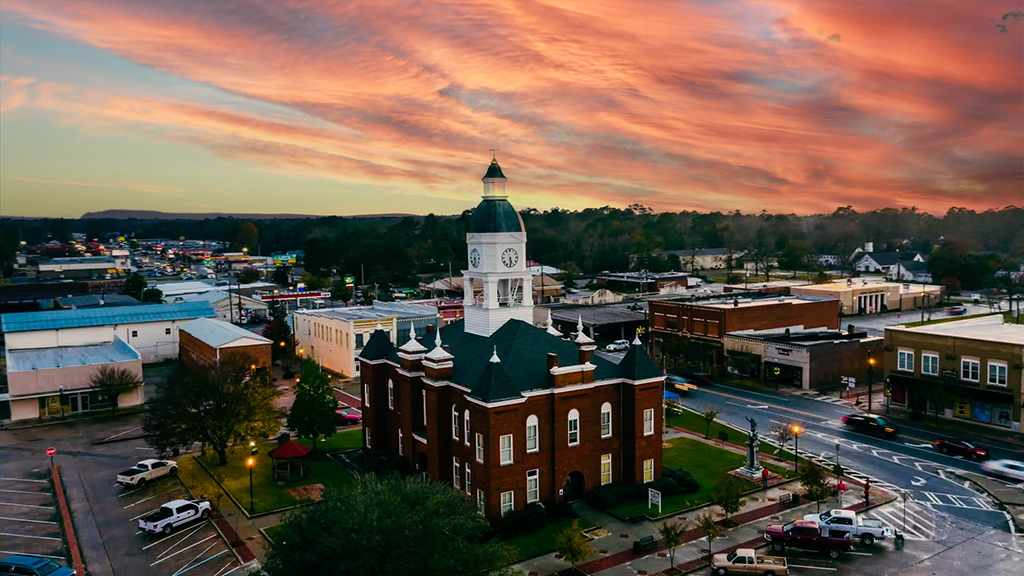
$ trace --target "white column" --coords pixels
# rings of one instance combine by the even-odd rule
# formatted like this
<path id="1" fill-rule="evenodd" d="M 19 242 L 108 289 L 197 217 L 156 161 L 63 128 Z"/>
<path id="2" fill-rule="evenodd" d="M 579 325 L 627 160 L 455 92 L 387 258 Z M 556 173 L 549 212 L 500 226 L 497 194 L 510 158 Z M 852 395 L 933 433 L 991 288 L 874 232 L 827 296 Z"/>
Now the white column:
<path id="1" fill-rule="evenodd" d="M 522 305 L 525 306 L 533 306 L 532 275 L 533 274 L 528 274 L 522 278 L 523 287 L 522 285 L 523 294 Z"/>
<path id="2" fill-rule="evenodd" d="M 464 308 L 470 307 L 474 304 L 473 287 L 473 279 L 467 275 L 463 275 L 463 282 L 464 296 L 463 298 Z"/>
<path id="3" fill-rule="evenodd" d="M 499 308 L 498 297 L 498 290 L 497 281 L 489 278 L 484 278 L 484 293 L 485 297 L 484 308 Z"/>

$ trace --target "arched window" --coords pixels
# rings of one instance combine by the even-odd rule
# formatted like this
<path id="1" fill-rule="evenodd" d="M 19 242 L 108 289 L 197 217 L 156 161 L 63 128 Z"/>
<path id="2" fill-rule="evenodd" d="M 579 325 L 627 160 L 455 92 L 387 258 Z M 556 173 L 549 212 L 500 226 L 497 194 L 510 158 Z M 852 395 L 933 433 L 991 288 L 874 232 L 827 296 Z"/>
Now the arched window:
<path id="1" fill-rule="evenodd" d="M 463 425 L 463 436 L 465 445 L 468 446 L 470 443 L 470 413 L 468 409 L 464 411 Z"/>
<path id="2" fill-rule="evenodd" d="M 526 421 L 526 444 L 527 452 L 534 452 L 539 450 L 539 421 L 537 415 L 530 415 Z"/>
<path id="3" fill-rule="evenodd" d="M 579 412 L 575 409 L 571 409 L 568 415 L 568 445 L 573 446 L 580 444 L 579 418 Z"/>
<path id="4" fill-rule="evenodd" d="M 601 406 L 601 438 L 608 438 L 612 436 L 612 407 L 610 403 L 606 402 Z"/>
<path id="5" fill-rule="evenodd" d="M 394 409 L 394 389 L 393 382 L 390 378 L 388 381 L 388 401 L 389 409 Z"/>
<path id="6" fill-rule="evenodd" d="M 453 439 L 458 440 L 459 438 L 459 414 L 456 408 L 453 405 L 452 412 L 452 435 Z"/>

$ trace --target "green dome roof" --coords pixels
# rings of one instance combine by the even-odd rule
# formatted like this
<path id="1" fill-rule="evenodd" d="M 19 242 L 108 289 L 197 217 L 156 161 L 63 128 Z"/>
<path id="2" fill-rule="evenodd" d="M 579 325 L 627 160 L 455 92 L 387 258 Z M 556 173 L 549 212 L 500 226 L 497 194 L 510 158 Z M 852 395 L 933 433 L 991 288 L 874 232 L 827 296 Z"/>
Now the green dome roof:
<path id="1" fill-rule="evenodd" d="M 475 209 L 472 216 L 469 232 L 476 233 L 523 232 L 524 226 L 520 216 L 511 204 L 506 199 L 486 198 Z"/>
<path id="2" fill-rule="evenodd" d="M 499 165 L 496 160 L 493 158 L 483 179 L 496 178 L 506 178 L 503 174 Z"/>

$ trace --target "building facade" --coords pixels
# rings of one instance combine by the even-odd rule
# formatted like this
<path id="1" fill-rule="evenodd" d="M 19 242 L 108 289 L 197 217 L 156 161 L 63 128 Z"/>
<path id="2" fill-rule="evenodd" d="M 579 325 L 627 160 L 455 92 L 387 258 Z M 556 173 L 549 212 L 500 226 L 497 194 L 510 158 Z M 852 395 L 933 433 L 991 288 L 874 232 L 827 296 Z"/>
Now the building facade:
<path id="1" fill-rule="evenodd" d="M 842 315 L 872 314 L 900 310 L 911 310 L 935 305 L 943 299 L 944 293 L 942 286 L 915 284 L 904 284 L 879 280 L 851 279 L 843 281 L 791 287 L 790 294 L 798 296 L 836 298 L 842 303 Z"/>
<path id="2" fill-rule="evenodd" d="M 229 323 L 219 320 L 202 318 L 179 325 L 180 351 L 181 362 L 186 368 L 200 370 L 226 362 L 238 361 L 259 368 L 269 368 L 272 362 L 271 351 L 272 342 L 264 337 Z"/>
<path id="3" fill-rule="evenodd" d="M 885 351 L 888 370 L 887 382 L 891 389 L 891 403 L 917 411 L 927 411 L 934 414 L 938 406 L 939 416 L 990 425 L 1020 434 L 1022 426 L 1022 386 L 1024 362 L 1024 325 L 1004 323 L 1001 314 L 910 328 L 899 326 L 885 328 Z"/>
<path id="4" fill-rule="evenodd" d="M 496 515 L 523 508 L 527 503 L 579 498 L 587 489 L 613 482 L 649 482 L 661 476 L 663 375 L 638 342 L 618 365 L 592 355 L 595 345 L 580 327 L 573 343 L 564 339 L 550 325 L 545 329 L 534 326 L 529 274 L 521 265 L 527 237 L 520 218 L 504 197 L 504 177 L 495 160 L 484 177 L 485 195 L 472 218 L 468 240 L 470 270 L 463 272 L 465 279 L 480 279 L 485 290 L 466 299 L 464 319 L 441 328 L 427 347 L 412 333 L 397 348 L 386 330 L 376 329 L 360 355 L 365 449 L 395 451 L 413 467 L 433 479 L 451 483 L 475 501 L 481 514 Z"/>

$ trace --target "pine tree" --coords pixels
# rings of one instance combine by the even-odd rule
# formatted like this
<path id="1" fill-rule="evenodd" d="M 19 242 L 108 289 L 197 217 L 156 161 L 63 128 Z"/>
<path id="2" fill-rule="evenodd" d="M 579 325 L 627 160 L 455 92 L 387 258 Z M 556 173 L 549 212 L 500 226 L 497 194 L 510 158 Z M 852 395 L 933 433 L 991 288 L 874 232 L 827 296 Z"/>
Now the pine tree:
<path id="1" fill-rule="evenodd" d="M 307 358 L 302 364 L 301 377 L 295 387 L 295 398 L 288 417 L 288 427 L 300 437 L 313 440 L 313 450 L 317 449 L 317 441 L 320 437 L 327 438 L 336 433 L 336 425 L 335 421 L 337 402 L 328 376 L 320 370 L 315 361 Z"/>

